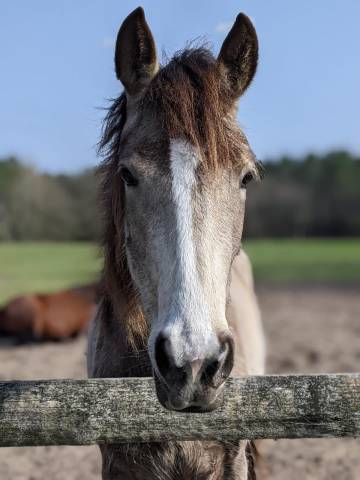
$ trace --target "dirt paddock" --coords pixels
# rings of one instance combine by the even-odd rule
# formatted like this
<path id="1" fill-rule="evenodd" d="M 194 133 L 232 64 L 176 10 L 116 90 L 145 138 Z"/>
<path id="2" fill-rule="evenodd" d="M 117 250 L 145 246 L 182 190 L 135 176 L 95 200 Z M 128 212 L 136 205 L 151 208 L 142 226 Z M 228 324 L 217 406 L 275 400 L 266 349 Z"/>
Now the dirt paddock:
<path id="1" fill-rule="evenodd" d="M 360 309 L 359 288 L 313 286 L 295 287 L 270 287 L 261 286 L 258 291 L 268 343 L 268 373 L 320 373 L 351 372 L 360 371 Z M 310 480 L 360 480 L 360 440 L 351 439 L 296 440 L 264 441 L 260 447 L 262 473 L 260 478 L 283 480 L 293 479 Z M 100 478 L 100 458 L 96 447 L 39 447 L 35 448 L 0 448 L 0 480 L 91 480 Z M 85 376 L 84 337 L 64 344 L 49 344 L 15 347 L 1 347 L 0 352 L 0 379 L 81 378 Z"/>

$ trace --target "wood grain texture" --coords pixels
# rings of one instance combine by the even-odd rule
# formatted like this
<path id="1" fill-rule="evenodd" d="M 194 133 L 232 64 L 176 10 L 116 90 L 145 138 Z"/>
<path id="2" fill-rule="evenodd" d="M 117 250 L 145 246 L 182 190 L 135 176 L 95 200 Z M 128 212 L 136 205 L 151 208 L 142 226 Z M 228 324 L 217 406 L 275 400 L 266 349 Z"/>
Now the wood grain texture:
<path id="1" fill-rule="evenodd" d="M 0 382 L 0 446 L 77 445 L 101 443 L 156 442 L 160 441 L 206 439 L 233 441 L 237 439 L 327 437 L 360 436 L 360 374 L 327 375 L 257 376 L 242 378 L 231 378 L 225 384 L 225 404 L 215 412 L 194 414 L 166 411 L 157 401 L 152 378 L 31 381 Z"/>

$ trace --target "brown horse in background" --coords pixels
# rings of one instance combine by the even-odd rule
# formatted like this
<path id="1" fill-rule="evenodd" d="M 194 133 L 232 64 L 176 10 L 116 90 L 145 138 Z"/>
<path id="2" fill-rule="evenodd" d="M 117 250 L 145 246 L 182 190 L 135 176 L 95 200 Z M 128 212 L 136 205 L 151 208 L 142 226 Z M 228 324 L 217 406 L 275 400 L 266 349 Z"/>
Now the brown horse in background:
<path id="1" fill-rule="evenodd" d="M 95 309 L 96 301 L 97 283 L 48 294 L 30 294 L 19 296 L 13 299 L 0 310 L 0 335 L 14 337 L 20 341 L 62 340 L 74 337 L 85 331 Z"/>

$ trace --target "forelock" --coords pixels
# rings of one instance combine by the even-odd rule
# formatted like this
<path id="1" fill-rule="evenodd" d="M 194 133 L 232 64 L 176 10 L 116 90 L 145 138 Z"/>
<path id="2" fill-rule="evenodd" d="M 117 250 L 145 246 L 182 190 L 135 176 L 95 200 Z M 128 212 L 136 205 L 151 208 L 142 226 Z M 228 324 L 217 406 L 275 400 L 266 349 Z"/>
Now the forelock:
<path id="1" fill-rule="evenodd" d="M 206 167 L 215 168 L 221 165 L 226 166 L 239 162 L 244 154 L 248 153 L 248 146 L 245 138 L 232 115 L 233 101 L 230 95 L 226 78 L 218 63 L 210 51 L 204 48 L 196 48 L 185 50 L 176 54 L 159 72 L 150 84 L 148 89 L 142 100 L 141 109 L 149 111 L 160 120 L 162 129 L 166 132 L 170 139 L 184 138 L 199 149 L 201 162 Z"/>

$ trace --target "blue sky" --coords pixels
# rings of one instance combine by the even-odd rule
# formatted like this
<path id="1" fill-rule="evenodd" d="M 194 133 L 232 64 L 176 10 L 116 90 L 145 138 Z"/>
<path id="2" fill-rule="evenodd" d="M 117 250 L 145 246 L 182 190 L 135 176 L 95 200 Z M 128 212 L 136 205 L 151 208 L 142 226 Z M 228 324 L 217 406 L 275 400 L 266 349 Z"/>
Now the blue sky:
<path id="1" fill-rule="evenodd" d="M 15 154 L 40 169 L 54 172 L 73 171 L 96 164 L 95 144 L 98 140 L 103 112 L 99 109 L 107 105 L 106 99 L 120 94 L 121 86 L 114 76 L 113 59 L 114 42 L 119 26 L 128 13 L 141 4 L 144 8 L 160 53 L 163 49 L 169 54 L 184 47 L 187 41 L 199 37 L 207 38 L 217 53 L 232 22 L 240 10 L 251 16 L 257 29 L 260 43 L 260 63 L 257 78 L 240 103 L 239 120 L 257 156 L 264 159 L 286 153 L 298 156 L 312 150 L 320 152 L 333 148 L 347 148 L 360 154 L 360 130 L 359 126 L 360 104 L 360 0 L 304 0 L 296 2 L 287 0 L 202 0 L 184 1 L 147 0 L 142 2 L 126 0 L 62 0 L 57 2 L 45 0 L 2 0 L 1 5 L 0 31 L 0 156 Z"/>

